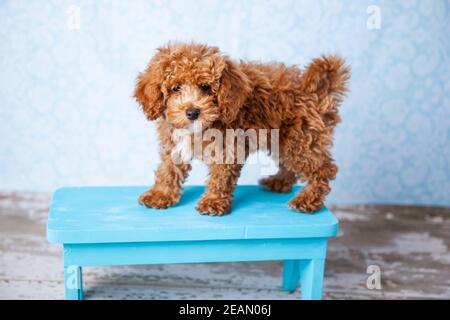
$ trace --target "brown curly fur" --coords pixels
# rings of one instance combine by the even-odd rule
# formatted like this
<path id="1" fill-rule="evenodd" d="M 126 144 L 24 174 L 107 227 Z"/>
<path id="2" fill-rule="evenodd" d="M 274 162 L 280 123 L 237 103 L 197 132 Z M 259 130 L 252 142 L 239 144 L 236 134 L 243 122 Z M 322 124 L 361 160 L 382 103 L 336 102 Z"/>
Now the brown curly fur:
<path id="1" fill-rule="evenodd" d="M 159 49 L 145 70 L 138 77 L 134 95 L 149 120 L 158 119 L 158 132 L 160 140 L 160 151 L 162 162 L 156 172 L 156 181 L 151 189 L 140 196 L 139 202 L 145 206 L 162 209 L 176 204 L 181 197 L 182 187 L 191 167 L 188 163 L 176 164 L 171 157 L 171 150 L 176 146 L 170 135 L 175 128 L 185 128 L 191 124 L 185 113 L 186 109 L 194 106 L 200 110 L 200 120 L 204 128 L 216 128 L 225 133 L 225 129 L 279 129 L 279 146 L 280 168 L 278 174 L 260 180 L 261 185 L 274 192 L 288 192 L 299 179 L 307 184 L 288 204 L 296 211 L 313 212 L 322 207 L 326 196 L 330 191 L 329 182 L 335 178 L 337 170 L 330 152 L 333 130 L 339 121 L 338 108 L 346 91 L 346 84 L 350 74 L 342 59 L 336 56 L 323 56 L 314 60 L 303 70 L 296 66 L 288 67 L 280 63 L 235 62 L 219 52 L 218 48 L 199 44 L 185 44 L 170 44 Z M 243 165 L 237 164 L 214 164 L 209 164 L 209 177 L 205 194 L 200 199 L 197 209 L 201 214 L 222 215 L 231 211 L 233 193 Z M 200 84 L 208 84 L 211 88 L 206 92 L 201 89 Z M 177 85 L 181 86 L 178 92 L 171 91 Z"/>

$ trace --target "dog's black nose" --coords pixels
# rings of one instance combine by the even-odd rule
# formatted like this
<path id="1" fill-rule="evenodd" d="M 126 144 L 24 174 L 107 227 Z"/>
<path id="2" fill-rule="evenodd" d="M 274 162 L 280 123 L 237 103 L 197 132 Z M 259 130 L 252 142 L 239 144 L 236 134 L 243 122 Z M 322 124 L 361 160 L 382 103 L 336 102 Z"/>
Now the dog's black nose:
<path id="1" fill-rule="evenodd" d="M 199 117 L 200 113 L 200 110 L 195 108 L 190 108 L 186 110 L 186 115 L 189 120 L 195 120 Z"/>

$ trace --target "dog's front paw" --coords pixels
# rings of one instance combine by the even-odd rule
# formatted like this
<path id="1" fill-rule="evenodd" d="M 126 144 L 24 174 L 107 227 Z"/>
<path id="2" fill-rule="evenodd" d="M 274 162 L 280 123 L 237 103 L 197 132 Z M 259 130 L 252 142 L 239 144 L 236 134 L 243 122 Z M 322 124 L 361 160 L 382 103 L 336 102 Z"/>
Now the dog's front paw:
<path id="1" fill-rule="evenodd" d="M 288 203 L 288 206 L 295 211 L 307 213 L 312 213 L 322 208 L 324 204 L 325 199 L 324 195 L 319 193 L 315 193 L 309 190 L 304 189 L 294 198 Z"/>
<path id="2" fill-rule="evenodd" d="M 199 213 L 207 215 L 218 216 L 226 214 L 230 212 L 231 208 L 231 199 L 228 197 L 222 197 L 214 195 L 206 195 L 201 198 L 196 208 Z"/>
<path id="3" fill-rule="evenodd" d="M 152 208 L 161 209 L 165 209 L 178 203 L 179 199 L 179 196 L 169 194 L 155 189 L 151 189 L 141 194 L 138 200 L 141 205 Z"/>

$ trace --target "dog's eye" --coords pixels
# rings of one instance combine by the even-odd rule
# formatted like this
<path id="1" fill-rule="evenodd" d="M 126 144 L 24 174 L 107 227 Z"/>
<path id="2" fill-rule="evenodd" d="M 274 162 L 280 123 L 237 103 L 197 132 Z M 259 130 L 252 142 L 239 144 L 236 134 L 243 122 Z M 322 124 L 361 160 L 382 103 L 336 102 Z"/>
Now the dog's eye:
<path id="1" fill-rule="evenodd" d="M 173 86 L 171 90 L 173 91 L 171 92 L 179 92 L 181 88 L 180 85 L 177 85 Z"/>
<path id="2" fill-rule="evenodd" d="M 203 90 L 201 91 L 208 92 L 211 90 L 211 86 L 208 84 L 202 84 L 201 83 L 200 88 Z"/>

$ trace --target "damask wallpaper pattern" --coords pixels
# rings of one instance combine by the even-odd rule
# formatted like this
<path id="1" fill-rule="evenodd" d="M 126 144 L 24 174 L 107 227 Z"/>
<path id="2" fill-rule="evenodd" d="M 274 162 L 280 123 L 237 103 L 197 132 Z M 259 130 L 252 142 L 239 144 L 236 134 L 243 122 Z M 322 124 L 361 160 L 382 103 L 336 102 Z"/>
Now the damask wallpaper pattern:
<path id="1" fill-rule="evenodd" d="M 219 46 L 232 57 L 264 61 L 277 60 L 292 64 L 306 65 L 312 58 L 325 53 L 338 53 L 345 57 L 352 68 L 351 91 L 342 108 L 343 122 L 336 131 L 334 152 L 340 171 L 328 201 L 334 203 L 376 202 L 450 205 L 450 31 L 449 0 L 387 0 L 383 1 L 351 0 L 299 0 L 267 1 L 255 0 L 145 1 L 141 0 L 75 1 L 7 0 L 0 3 L 0 189 L 51 190 L 64 185 L 124 185 L 151 184 L 158 159 L 154 124 L 147 122 L 131 97 L 136 74 L 143 69 L 157 47 L 171 40 L 199 41 Z M 259 165 L 247 165 L 242 174 L 240 184 L 256 183 L 261 173 Z M 197 163 L 187 183 L 193 184 L 204 183 L 207 168 Z"/>

